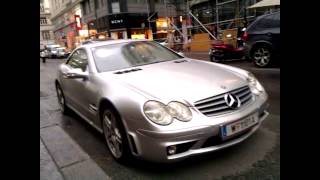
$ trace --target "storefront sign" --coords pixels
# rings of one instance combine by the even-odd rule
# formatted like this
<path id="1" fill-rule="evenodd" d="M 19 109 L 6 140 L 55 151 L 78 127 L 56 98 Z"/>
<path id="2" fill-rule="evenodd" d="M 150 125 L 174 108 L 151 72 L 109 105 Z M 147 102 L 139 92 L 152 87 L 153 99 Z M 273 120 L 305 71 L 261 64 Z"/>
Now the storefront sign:
<path id="1" fill-rule="evenodd" d="M 119 24 L 123 23 L 123 19 L 118 19 L 120 20 L 111 20 L 111 24 Z"/>
<path id="2" fill-rule="evenodd" d="M 79 15 L 75 15 L 74 18 L 75 16 L 76 28 L 77 30 L 81 30 L 82 28 L 81 20 Z"/>

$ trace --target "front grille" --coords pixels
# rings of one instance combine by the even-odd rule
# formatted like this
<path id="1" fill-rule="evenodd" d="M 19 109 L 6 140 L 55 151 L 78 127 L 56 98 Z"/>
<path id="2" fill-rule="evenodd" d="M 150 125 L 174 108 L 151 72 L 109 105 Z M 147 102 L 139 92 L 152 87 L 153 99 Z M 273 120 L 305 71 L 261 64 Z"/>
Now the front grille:
<path id="1" fill-rule="evenodd" d="M 249 103 L 252 99 L 252 94 L 250 89 L 247 85 L 243 87 L 239 88 L 226 93 L 225 93 L 211 97 L 201 100 L 198 101 L 194 103 L 196 108 L 202 113 L 207 116 L 213 116 L 228 113 L 234 111 L 236 110 L 232 108 L 227 105 L 225 101 L 224 96 L 228 93 L 238 97 L 241 103 L 241 104 L 240 108 L 245 105 Z"/>

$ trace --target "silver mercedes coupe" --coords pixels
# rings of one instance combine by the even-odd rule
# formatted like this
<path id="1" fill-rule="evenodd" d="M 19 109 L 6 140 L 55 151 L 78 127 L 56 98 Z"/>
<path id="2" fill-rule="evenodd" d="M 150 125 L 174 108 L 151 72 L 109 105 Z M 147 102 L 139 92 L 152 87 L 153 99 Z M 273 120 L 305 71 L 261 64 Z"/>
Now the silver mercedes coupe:
<path id="1" fill-rule="evenodd" d="M 111 40 L 84 45 L 74 50 L 65 63 L 60 65 L 55 83 L 57 95 L 61 110 L 65 114 L 72 110 L 78 114 L 86 121 L 105 136 L 107 146 L 114 158 L 120 162 L 125 162 L 128 158 L 136 157 L 155 162 L 172 162 L 184 159 L 190 156 L 219 150 L 241 142 L 253 134 L 258 129 L 262 122 L 268 115 L 267 109 L 268 105 L 267 100 L 268 96 L 263 87 L 252 74 L 244 70 L 226 65 L 187 58 L 153 41 L 141 40 Z"/>

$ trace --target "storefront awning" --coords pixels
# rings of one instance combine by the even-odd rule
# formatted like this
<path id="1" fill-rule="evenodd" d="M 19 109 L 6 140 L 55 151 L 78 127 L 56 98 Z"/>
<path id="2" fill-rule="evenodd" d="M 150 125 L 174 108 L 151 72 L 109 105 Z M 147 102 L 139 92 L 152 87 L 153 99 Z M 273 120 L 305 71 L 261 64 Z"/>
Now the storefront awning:
<path id="1" fill-rule="evenodd" d="M 247 8 L 249 9 L 258 8 L 265 7 L 276 6 L 280 6 L 280 0 L 263 0 Z"/>

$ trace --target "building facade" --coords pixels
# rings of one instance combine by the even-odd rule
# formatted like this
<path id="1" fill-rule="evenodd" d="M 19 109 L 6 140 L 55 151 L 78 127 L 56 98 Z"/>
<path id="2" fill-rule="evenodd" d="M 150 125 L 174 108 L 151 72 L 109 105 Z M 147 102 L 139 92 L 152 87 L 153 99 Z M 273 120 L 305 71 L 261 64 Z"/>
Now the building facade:
<path id="1" fill-rule="evenodd" d="M 40 3 L 40 49 L 42 49 L 47 45 L 54 44 L 54 35 L 52 30 L 53 28 L 50 18 L 51 16 L 50 9 L 50 5 L 48 1 L 49 0 L 41 0 Z"/>
<path id="2" fill-rule="evenodd" d="M 52 14 L 51 20 L 54 26 L 53 29 L 55 40 L 58 44 L 65 47 L 70 50 L 74 49 L 76 47 L 80 44 L 81 40 L 81 38 L 84 38 L 86 31 L 83 31 L 84 25 L 81 21 L 82 15 L 80 4 L 81 0 L 50 0 L 51 4 Z"/>
<path id="3" fill-rule="evenodd" d="M 175 8 L 176 7 L 172 6 L 165 8 L 164 0 L 84 0 L 81 4 L 83 15 L 83 21 L 87 26 L 89 35 L 101 34 L 108 37 L 115 39 L 152 39 L 156 38 L 161 32 L 164 33 L 164 29 L 167 28 L 167 23 L 163 22 L 165 17 L 172 17 L 176 15 Z"/>

